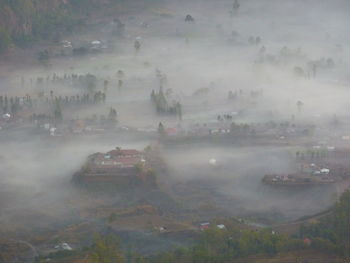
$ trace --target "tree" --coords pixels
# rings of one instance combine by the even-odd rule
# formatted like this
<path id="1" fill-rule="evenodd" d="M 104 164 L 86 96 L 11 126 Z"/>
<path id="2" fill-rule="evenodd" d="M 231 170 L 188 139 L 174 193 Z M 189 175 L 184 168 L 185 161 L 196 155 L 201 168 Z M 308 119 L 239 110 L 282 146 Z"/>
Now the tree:
<path id="1" fill-rule="evenodd" d="M 109 83 L 109 81 L 108 80 L 104 80 L 104 93 L 106 93 L 108 89 Z"/>
<path id="2" fill-rule="evenodd" d="M 110 110 L 108 117 L 108 119 L 114 122 L 117 122 L 117 111 L 115 109 L 111 107 Z"/>
<path id="3" fill-rule="evenodd" d="M 162 123 L 161 121 L 158 126 L 158 132 L 160 136 L 164 136 L 165 134 L 165 129 L 163 124 Z"/>
<path id="4" fill-rule="evenodd" d="M 55 104 L 54 115 L 55 121 L 58 122 L 56 121 L 61 121 L 63 120 L 63 116 L 62 111 L 60 106 L 60 102 L 59 104 L 58 99 Z"/>
<path id="5" fill-rule="evenodd" d="M 0 27 L 0 53 L 4 52 L 5 51 L 9 48 L 12 43 L 11 37 L 10 36 L 8 32 L 8 31 L 3 28 Z"/>
<path id="6" fill-rule="evenodd" d="M 120 249 L 119 242 L 115 236 L 111 235 L 102 236 L 100 235 L 96 235 L 95 238 L 92 250 L 89 257 L 92 263 L 123 263 L 124 261 L 122 253 Z"/>
<path id="7" fill-rule="evenodd" d="M 85 82 L 87 90 L 91 93 L 93 93 L 96 88 L 97 84 L 97 78 L 96 76 L 91 74 L 87 74 L 86 76 L 85 74 Z"/>
<path id="8" fill-rule="evenodd" d="M 235 0 L 232 7 L 231 16 L 239 14 L 238 13 L 238 11 L 240 7 L 240 5 L 238 1 L 239 0 Z"/>
<path id="9" fill-rule="evenodd" d="M 233 6 L 233 10 L 234 12 L 238 12 L 238 10 L 240 6 L 239 2 L 237 1 L 239 0 L 235 0 Z"/>
<path id="10" fill-rule="evenodd" d="M 137 54 L 138 54 L 141 47 L 141 44 L 139 40 L 135 40 L 134 45 L 136 55 Z"/>
<path id="11" fill-rule="evenodd" d="M 156 95 L 154 90 L 152 90 L 151 95 L 151 100 L 152 102 L 156 102 Z"/>
<path id="12" fill-rule="evenodd" d="M 46 50 L 42 51 L 40 51 L 38 55 L 38 59 L 40 63 L 44 65 L 48 65 L 48 64 L 50 57 L 49 52 Z"/>
<path id="13" fill-rule="evenodd" d="M 178 115 L 180 121 L 182 121 L 182 106 L 178 101 L 176 104 L 176 111 Z"/>
<path id="14" fill-rule="evenodd" d="M 299 101 L 298 100 L 296 104 L 297 106 L 299 114 L 300 113 L 304 104 L 303 102 Z"/>
<path id="15" fill-rule="evenodd" d="M 336 114 L 334 114 L 331 121 L 331 125 L 335 128 L 337 128 L 339 125 L 339 120 Z"/>
<path id="16" fill-rule="evenodd" d="M 336 243 L 338 243 L 339 248 L 347 255 L 349 255 L 350 243 L 350 192 L 348 189 L 340 198 L 339 202 L 336 205 L 333 221 L 334 232 L 336 239 Z"/>
<path id="17" fill-rule="evenodd" d="M 294 67 L 294 74 L 298 77 L 304 77 L 305 75 L 305 74 L 304 70 L 300 67 Z"/>
<path id="18" fill-rule="evenodd" d="M 156 100 L 157 111 L 160 112 L 166 112 L 168 109 L 168 103 L 164 94 L 163 91 L 163 90 L 161 86 L 158 94 Z"/>
<path id="19" fill-rule="evenodd" d="M 339 253 L 347 257 L 350 257 L 349 250 L 350 252 L 350 190 L 348 190 L 343 193 L 333 209 L 332 214 L 321 219 L 319 223 L 312 224 L 308 226 L 304 226 L 300 228 L 300 237 L 305 237 L 312 238 L 312 241 L 316 240 L 317 241 L 312 243 L 312 246 L 318 249 L 324 249 L 335 252 Z"/>

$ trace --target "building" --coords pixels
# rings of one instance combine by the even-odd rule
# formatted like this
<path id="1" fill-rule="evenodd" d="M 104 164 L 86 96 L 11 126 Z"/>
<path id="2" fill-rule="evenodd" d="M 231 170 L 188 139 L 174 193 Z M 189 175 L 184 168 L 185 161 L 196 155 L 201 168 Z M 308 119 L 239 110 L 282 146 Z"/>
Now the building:
<path id="1" fill-rule="evenodd" d="M 147 175 L 147 171 L 149 171 L 143 152 L 133 149 L 123 149 L 117 148 L 106 153 L 97 153 L 90 155 L 87 162 L 81 170 L 74 175 L 74 179 L 79 182 L 88 183 L 108 182 L 124 184 L 136 184 L 145 180 Z"/>
<path id="2" fill-rule="evenodd" d="M 199 229 L 203 231 L 209 229 L 210 227 L 210 223 L 208 222 L 203 222 L 205 223 L 200 223 L 199 228 Z"/>
<path id="3" fill-rule="evenodd" d="M 135 166 L 140 165 L 144 166 L 145 162 L 143 152 L 138 151 L 133 149 L 123 149 L 117 148 L 113 150 L 106 153 L 98 153 L 93 156 L 92 168 L 97 169 L 103 169 L 107 171 L 111 171 L 117 169 L 126 169 L 135 168 Z"/>

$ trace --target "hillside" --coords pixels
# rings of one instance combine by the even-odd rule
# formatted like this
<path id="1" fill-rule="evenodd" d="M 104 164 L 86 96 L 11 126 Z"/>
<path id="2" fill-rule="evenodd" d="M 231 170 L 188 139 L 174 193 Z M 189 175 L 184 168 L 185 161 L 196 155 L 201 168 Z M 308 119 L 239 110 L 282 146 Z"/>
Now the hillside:
<path id="1" fill-rule="evenodd" d="M 0 0 L 0 53 L 8 50 L 11 46 L 24 47 L 28 46 L 36 40 L 58 40 L 62 34 L 75 32 L 75 29 L 82 26 L 89 17 L 95 17 L 101 11 L 110 9 L 112 6 L 114 11 L 116 11 L 124 6 L 136 1 L 110 0 Z"/>

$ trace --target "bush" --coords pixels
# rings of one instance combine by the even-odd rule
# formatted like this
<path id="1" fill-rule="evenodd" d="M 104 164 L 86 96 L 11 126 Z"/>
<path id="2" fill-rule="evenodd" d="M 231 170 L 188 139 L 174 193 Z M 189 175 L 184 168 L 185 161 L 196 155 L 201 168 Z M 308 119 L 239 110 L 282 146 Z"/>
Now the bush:
<path id="1" fill-rule="evenodd" d="M 88 49 L 85 47 L 81 47 L 77 48 L 74 48 L 72 52 L 73 52 L 73 55 L 78 56 L 82 56 L 88 54 Z"/>
<path id="2" fill-rule="evenodd" d="M 34 41 L 36 39 L 31 35 L 27 35 L 21 34 L 12 37 L 13 43 L 17 46 L 21 48 L 25 48 L 30 46 Z"/>
<path id="3" fill-rule="evenodd" d="M 312 242 L 311 247 L 316 249 L 322 251 L 330 253 L 335 253 L 337 250 L 337 248 L 335 244 L 328 240 L 320 238 L 314 238 Z"/>

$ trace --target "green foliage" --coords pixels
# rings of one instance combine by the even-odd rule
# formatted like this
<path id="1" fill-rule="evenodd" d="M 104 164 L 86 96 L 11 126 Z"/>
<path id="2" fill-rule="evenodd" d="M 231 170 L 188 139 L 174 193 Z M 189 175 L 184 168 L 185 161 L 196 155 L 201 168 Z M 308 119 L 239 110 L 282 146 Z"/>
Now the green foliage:
<path id="1" fill-rule="evenodd" d="M 80 254 L 80 251 L 70 250 L 61 250 L 59 251 L 50 253 L 44 257 L 45 256 L 39 256 L 36 260 L 37 263 L 42 263 L 47 262 L 46 258 L 50 258 L 51 260 L 55 260 L 55 262 L 57 261 L 62 262 L 66 261 L 66 259 Z"/>
<path id="2" fill-rule="evenodd" d="M 272 257 L 281 252 L 286 252 L 304 249 L 309 247 L 323 252 L 332 253 L 349 257 L 350 247 L 350 190 L 347 190 L 341 197 L 335 206 L 331 215 L 325 217 L 318 223 L 307 226 L 301 226 L 300 231 L 299 238 L 292 238 L 285 235 L 277 234 L 269 229 L 255 230 L 242 230 L 228 225 L 226 229 L 218 229 L 215 225 L 202 233 L 196 245 L 188 249 L 184 248 L 179 248 L 171 252 L 167 252 L 145 258 L 139 257 L 133 261 L 137 262 L 160 263 L 166 262 L 171 263 L 179 262 L 184 263 L 217 263 L 234 262 L 235 259 L 252 255 L 264 254 Z M 109 255 L 112 247 L 114 252 L 119 251 L 116 247 L 105 245 L 111 242 L 99 239 L 96 251 L 105 255 Z M 310 238 L 310 244 L 303 241 L 304 238 Z M 95 262 L 122 262 L 120 261 L 92 261 Z M 117 258 L 121 258 L 120 253 Z"/>
<path id="3" fill-rule="evenodd" d="M 21 22 L 25 22 L 26 21 L 34 14 L 35 10 L 35 5 L 37 1 L 33 0 L 2 0 L 3 7 L 9 7 L 16 15 L 21 21 Z"/>
<path id="4" fill-rule="evenodd" d="M 74 48 L 73 51 L 73 55 L 78 56 L 82 56 L 88 54 L 88 48 L 84 47 L 77 47 L 79 48 Z"/>
<path id="5" fill-rule="evenodd" d="M 72 14 L 63 9 L 59 9 L 51 12 L 43 13 L 39 12 L 34 15 L 32 25 L 33 23 L 33 36 L 37 38 L 50 40 L 54 38 L 58 34 L 70 31 L 72 31 L 73 26 L 77 23 L 73 18 Z"/>
<path id="6" fill-rule="evenodd" d="M 119 243 L 115 236 L 111 235 L 104 236 L 96 235 L 94 243 L 92 250 L 90 254 L 90 259 L 91 263 L 120 263 L 124 262 L 122 254 L 120 250 Z"/>
<path id="7" fill-rule="evenodd" d="M 53 1 L 31 0 L 0 0 L 0 15 L 2 16 L 3 28 L 0 28 L 0 53 L 7 49 L 12 42 L 20 47 L 26 47 L 36 39 L 44 39 L 49 40 L 58 39 L 61 34 L 73 32 L 74 28 L 81 26 L 82 22 L 74 17 L 76 17 L 73 7 L 69 5 L 55 5 Z"/>
<path id="8" fill-rule="evenodd" d="M 112 107 L 111 106 L 108 116 L 109 120 L 116 122 L 117 122 L 117 111 Z"/>
<path id="9" fill-rule="evenodd" d="M 59 122 L 63 120 L 63 116 L 60 104 L 58 101 L 56 101 L 55 106 L 54 113 L 54 117 L 56 122 Z"/>
<path id="10" fill-rule="evenodd" d="M 350 256 L 350 190 L 346 190 L 348 191 L 344 192 L 335 206 L 332 214 L 321 219 L 319 223 L 312 224 L 308 226 L 302 226 L 300 229 L 300 237 L 305 237 L 312 238 L 313 241 L 312 244 L 313 247 L 319 249 L 336 252 L 348 257 Z"/>
<path id="11" fill-rule="evenodd" d="M 238 258 L 258 254 L 265 254 L 270 256 L 274 256 L 279 252 L 289 251 L 297 249 L 301 249 L 305 247 L 301 240 L 293 239 L 286 236 L 273 233 L 270 229 L 265 229 L 258 231 L 251 230 L 227 229 L 220 229 L 215 226 L 203 232 L 198 243 L 190 249 L 179 248 L 171 253 L 165 253 L 149 258 L 149 262 L 153 263 L 164 262 L 201 263 L 221 263 L 230 262 Z"/>
<path id="12" fill-rule="evenodd" d="M 87 74 L 86 76 L 85 74 L 85 84 L 88 91 L 92 93 L 96 88 L 97 84 L 97 78 L 96 76 L 91 74 Z"/>
<path id="13" fill-rule="evenodd" d="M 47 50 L 43 50 L 45 51 L 40 51 L 38 54 L 38 60 L 41 64 L 45 65 L 49 65 L 48 64 L 50 57 L 50 56 Z"/>
<path id="14" fill-rule="evenodd" d="M 337 245 L 332 242 L 329 240 L 321 238 L 314 238 L 312 241 L 312 247 L 318 250 L 329 253 L 333 253 L 337 251 Z"/>
<path id="15" fill-rule="evenodd" d="M 135 168 L 137 172 L 137 173 L 141 173 L 143 170 L 143 164 L 141 163 L 137 163 L 135 166 Z"/>
<path id="16" fill-rule="evenodd" d="M 164 125 L 160 122 L 158 126 L 158 132 L 160 136 L 164 136 L 166 134 Z"/>
<path id="17" fill-rule="evenodd" d="M 12 38 L 13 43 L 17 46 L 21 48 L 25 48 L 30 46 L 35 40 L 35 38 L 31 35 L 20 34 L 18 35 L 14 35 Z"/>
<path id="18" fill-rule="evenodd" d="M 156 174 L 154 170 L 152 169 L 148 169 L 146 173 L 147 179 L 148 184 L 152 187 L 155 188 L 158 186 Z"/>
<path id="19" fill-rule="evenodd" d="M 175 115 L 179 115 L 178 116 L 181 121 L 182 117 L 182 106 L 179 102 L 175 101 L 171 103 L 169 103 L 164 93 L 162 88 L 162 86 L 157 94 L 153 89 L 150 96 L 151 100 L 151 101 L 154 105 L 158 113 Z"/>
<path id="20" fill-rule="evenodd" d="M 12 40 L 9 34 L 6 29 L 0 27 L 0 53 L 1 53 L 5 51 L 9 48 L 12 43 Z"/>

